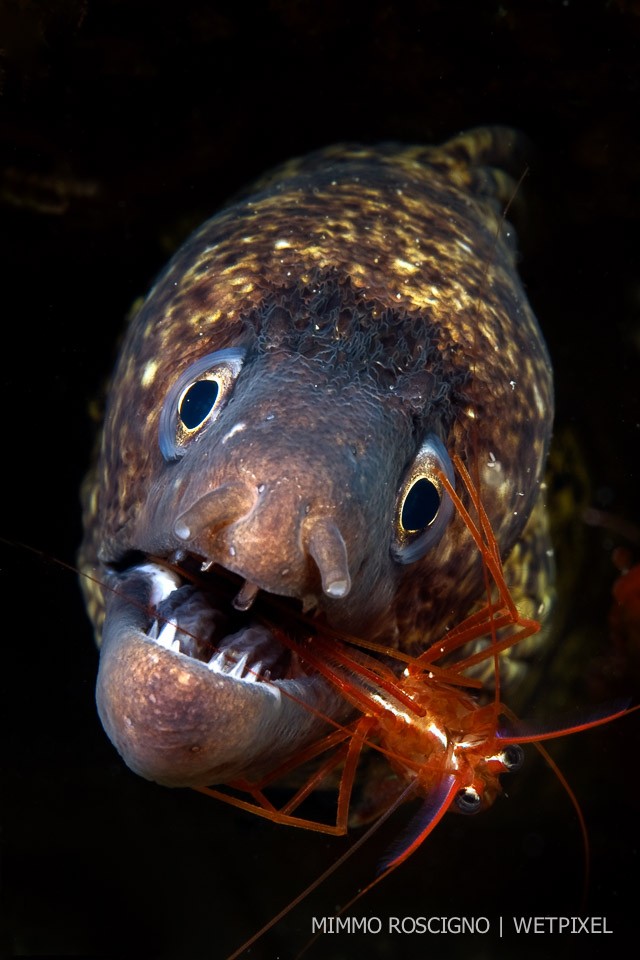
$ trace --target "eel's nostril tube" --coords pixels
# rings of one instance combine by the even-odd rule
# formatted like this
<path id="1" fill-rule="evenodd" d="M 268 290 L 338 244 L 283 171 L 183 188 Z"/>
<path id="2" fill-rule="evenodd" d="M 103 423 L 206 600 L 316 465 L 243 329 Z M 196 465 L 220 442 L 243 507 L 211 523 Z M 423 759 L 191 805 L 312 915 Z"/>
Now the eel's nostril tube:
<path id="1" fill-rule="evenodd" d="M 257 492 L 241 482 L 227 482 L 201 497 L 175 521 L 174 528 L 175 535 L 182 540 L 189 541 L 204 532 L 211 533 L 234 523 L 250 513 L 255 503 Z"/>
<path id="2" fill-rule="evenodd" d="M 351 585 L 346 544 L 336 523 L 333 518 L 325 516 L 317 519 L 313 522 L 309 530 L 307 544 L 308 551 L 318 567 L 321 577 L 323 591 L 328 597 L 339 598 L 345 597 L 349 593 Z"/>

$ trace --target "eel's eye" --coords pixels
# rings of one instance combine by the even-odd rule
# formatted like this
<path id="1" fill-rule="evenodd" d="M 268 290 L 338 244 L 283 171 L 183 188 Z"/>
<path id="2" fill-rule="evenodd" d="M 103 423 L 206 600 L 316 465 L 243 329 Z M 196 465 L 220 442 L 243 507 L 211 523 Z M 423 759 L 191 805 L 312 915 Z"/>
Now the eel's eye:
<path id="1" fill-rule="evenodd" d="M 429 435 L 422 444 L 415 459 L 406 472 L 397 499 L 396 518 L 394 522 L 394 537 L 391 548 L 394 559 L 402 564 L 409 564 L 419 559 L 440 540 L 453 512 L 453 505 L 443 486 L 439 473 L 443 472 L 454 486 L 454 475 L 451 461 L 441 441 L 433 435 Z"/>
<path id="2" fill-rule="evenodd" d="M 463 788 L 459 791 L 455 799 L 456 806 L 459 812 L 466 814 L 474 814 L 480 811 L 482 804 L 482 799 L 477 790 L 473 786 Z"/>
<path id="3" fill-rule="evenodd" d="M 187 388 L 179 402 L 178 413 L 180 419 L 187 430 L 193 431 L 203 424 L 213 410 L 220 392 L 219 383 L 214 379 L 205 379 L 197 381 Z"/>
<path id="4" fill-rule="evenodd" d="M 441 496 L 439 487 L 432 479 L 422 476 L 413 481 L 402 503 L 400 513 L 400 524 L 406 534 L 413 534 L 421 532 L 429 526 L 435 519 L 440 508 Z"/>
<path id="5" fill-rule="evenodd" d="M 159 445 L 164 459 L 168 461 L 180 459 L 188 442 L 216 419 L 227 401 L 244 362 L 246 351 L 241 349 L 224 349 L 200 358 L 182 373 L 169 389 L 160 417 L 159 430 Z"/>

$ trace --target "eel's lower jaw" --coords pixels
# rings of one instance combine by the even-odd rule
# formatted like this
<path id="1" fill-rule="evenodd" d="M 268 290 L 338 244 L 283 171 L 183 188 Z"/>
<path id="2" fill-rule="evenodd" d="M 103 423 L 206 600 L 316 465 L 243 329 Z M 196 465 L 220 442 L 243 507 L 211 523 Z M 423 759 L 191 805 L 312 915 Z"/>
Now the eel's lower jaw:
<path id="1" fill-rule="evenodd" d="M 226 633 L 229 615 L 218 609 L 197 589 L 184 585 L 176 573 L 159 563 L 145 563 L 117 575 L 117 582 L 108 591 L 96 695 L 99 714 L 106 733 L 129 767 L 143 777 L 170 786 L 201 786 L 260 777 L 331 730 L 325 718 L 341 722 L 347 719 L 352 709 L 321 675 L 304 671 L 293 654 L 280 645 L 266 627 L 250 620 Z"/>

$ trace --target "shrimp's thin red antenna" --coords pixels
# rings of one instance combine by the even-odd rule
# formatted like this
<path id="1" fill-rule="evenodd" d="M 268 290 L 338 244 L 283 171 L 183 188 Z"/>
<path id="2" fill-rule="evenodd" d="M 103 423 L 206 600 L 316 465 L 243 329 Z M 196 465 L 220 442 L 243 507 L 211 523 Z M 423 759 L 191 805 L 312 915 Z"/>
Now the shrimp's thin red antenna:
<path id="1" fill-rule="evenodd" d="M 498 739 L 506 744 L 532 743 L 541 755 L 564 789 L 573 806 L 578 819 L 582 838 L 584 862 L 584 876 L 582 898 L 582 908 L 586 908 L 590 875 L 590 844 L 586 822 L 578 799 L 565 776 L 553 758 L 541 742 L 589 730 L 640 710 L 640 704 L 631 708 L 627 704 L 617 706 L 602 715 L 582 722 L 547 730 L 535 730 L 532 724 L 520 721 L 515 714 L 503 705 L 502 712 L 514 724 L 514 729 L 506 735 L 498 732 Z M 521 733 L 516 730 L 519 726 Z"/>
<path id="2" fill-rule="evenodd" d="M 448 774 L 441 782 L 432 795 L 428 798 L 417 816 L 422 823 L 421 829 L 417 831 L 411 842 L 402 849 L 400 853 L 386 862 L 379 874 L 334 915 L 338 918 L 350 910 L 355 904 L 392 873 L 414 853 L 416 852 L 450 808 L 459 787 L 457 777 Z M 296 956 L 295 960 L 299 960 L 310 948 L 321 934 L 318 933 L 310 939 Z M 389 810 L 382 815 L 385 819 L 406 797 L 406 790 Z M 365 839 L 374 830 L 372 829 L 361 840 Z M 380 820 L 374 826 L 376 830 L 380 824 Z M 227 960 L 234 960 L 235 955 Z M 414 786 L 415 781 L 409 785 Z"/>
<path id="3" fill-rule="evenodd" d="M 590 842 L 586 822 L 579 801 L 565 776 L 550 754 L 541 743 L 534 741 L 534 745 L 556 777 L 564 789 L 572 804 L 578 819 L 582 839 L 584 863 L 584 870 L 582 896 L 582 909 L 586 909 L 590 877 Z"/>
<path id="4" fill-rule="evenodd" d="M 266 924 L 225 959 L 235 960 L 293 910 L 300 903 L 314 891 L 360 849 L 414 792 L 416 788 L 416 781 L 412 781 L 388 808 L 364 834 L 342 855 L 284 908 Z M 341 912 L 347 910 L 354 901 L 351 901 Z M 310 941 L 303 950 L 304 953 L 313 941 Z M 374 884 L 383 878 L 384 874 L 375 880 Z M 364 895 L 369 886 L 359 896 Z"/>

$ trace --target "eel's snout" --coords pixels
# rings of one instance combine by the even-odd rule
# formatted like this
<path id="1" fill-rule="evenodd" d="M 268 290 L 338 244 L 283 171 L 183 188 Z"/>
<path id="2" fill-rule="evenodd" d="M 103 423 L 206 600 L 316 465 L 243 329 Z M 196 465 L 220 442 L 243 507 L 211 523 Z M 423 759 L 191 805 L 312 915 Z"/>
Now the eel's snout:
<path id="1" fill-rule="evenodd" d="M 332 514 L 313 514 L 308 504 L 301 504 L 300 483 L 295 479 L 289 491 L 279 479 L 275 484 L 261 483 L 258 487 L 237 481 L 227 482 L 198 498 L 174 523 L 174 532 L 191 550 L 218 561 L 239 573 L 249 581 L 275 593 L 303 597 L 319 576 L 323 593 L 335 599 L 347 596 L 352 585 L 347 546 L 337 521 Z"/>

